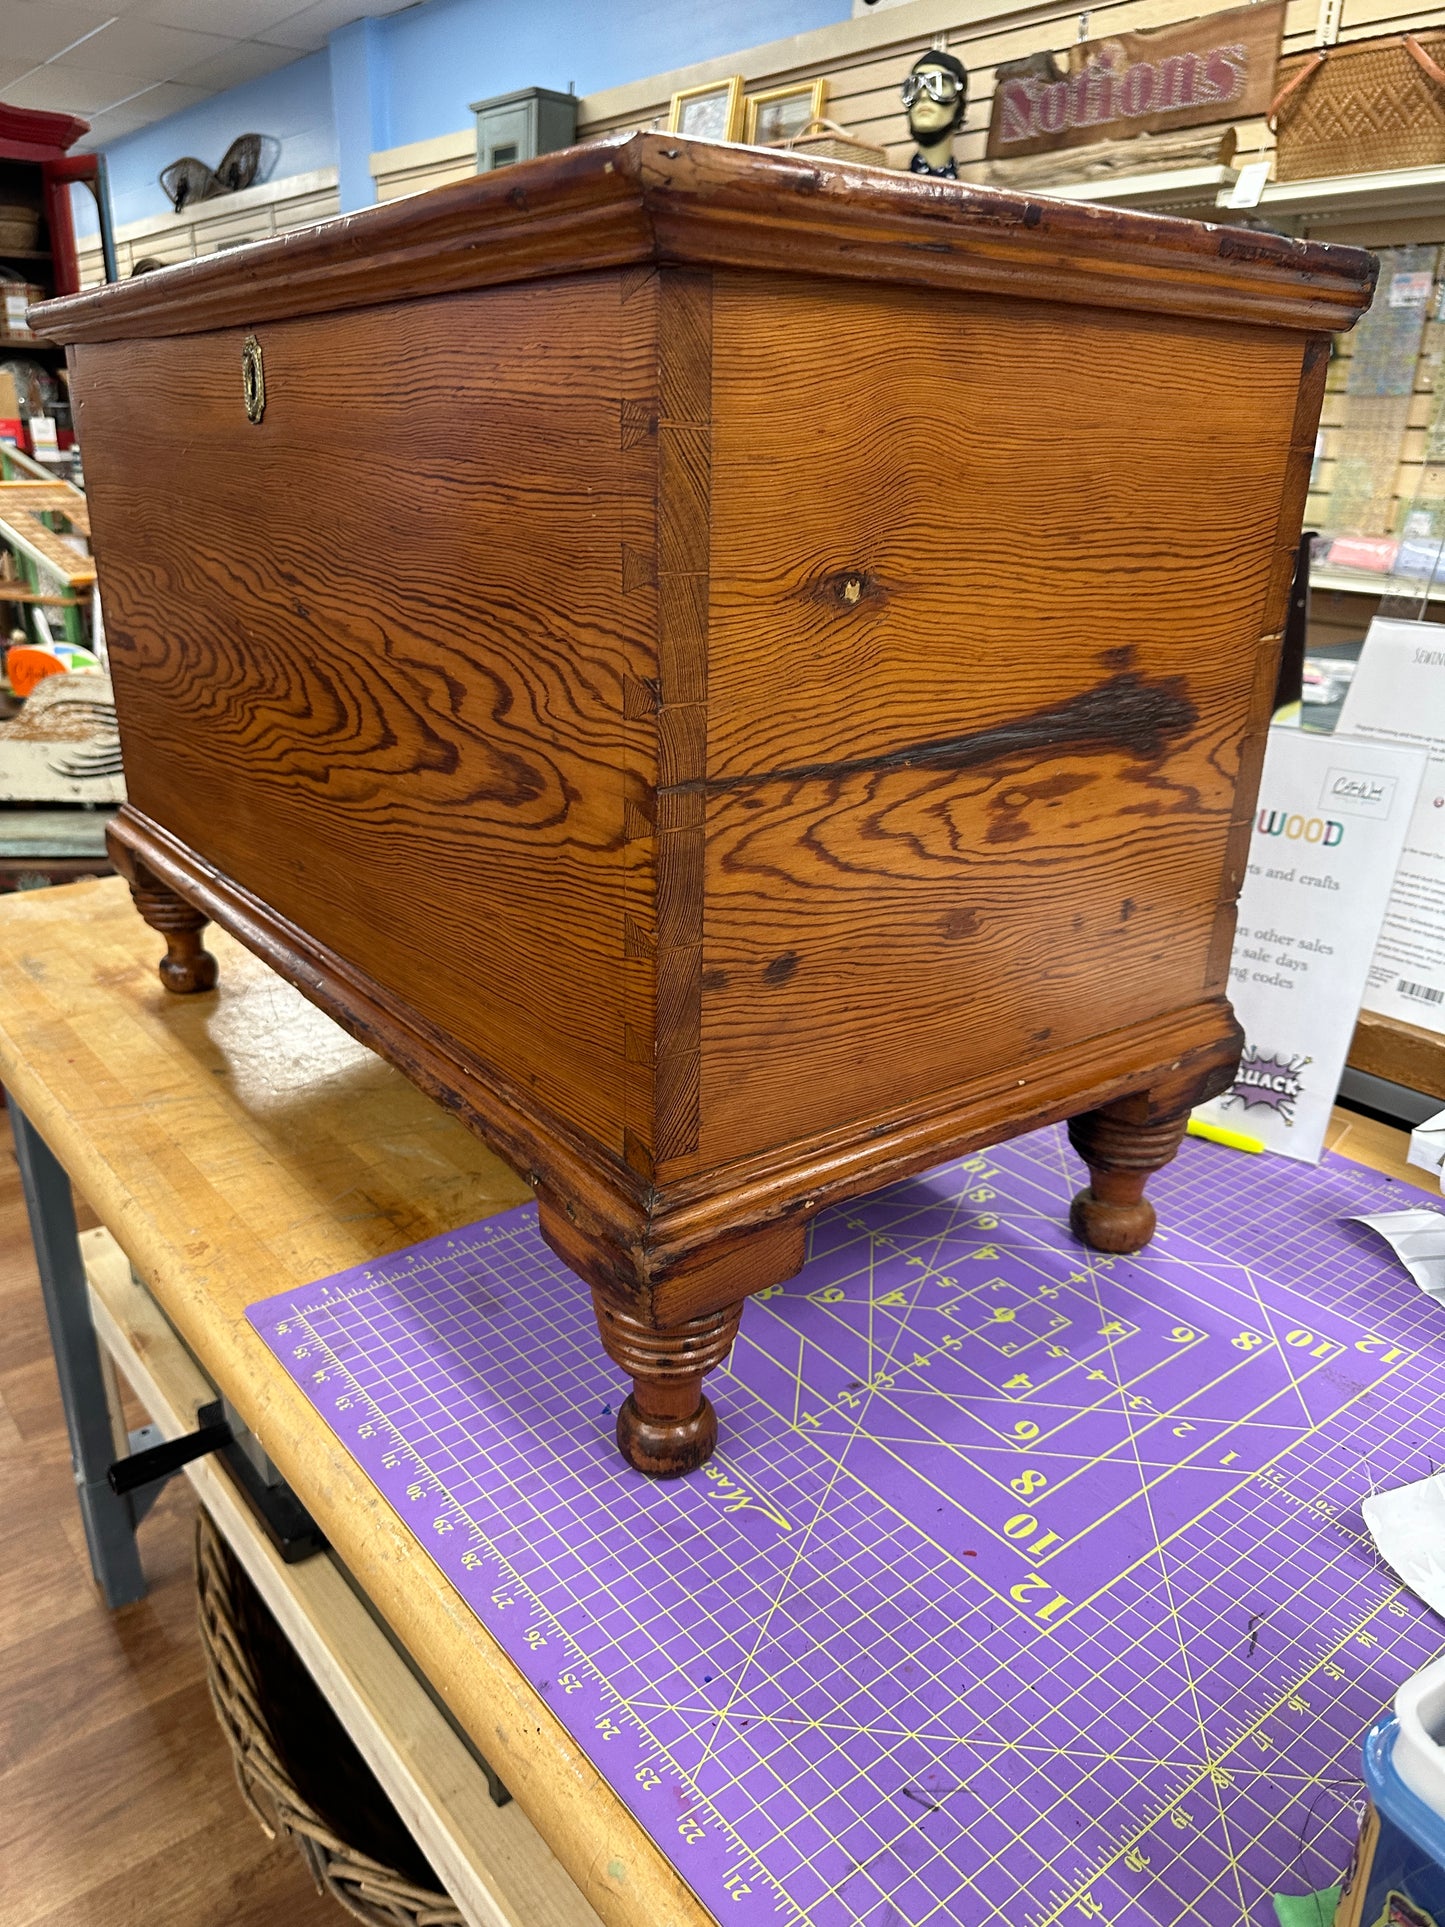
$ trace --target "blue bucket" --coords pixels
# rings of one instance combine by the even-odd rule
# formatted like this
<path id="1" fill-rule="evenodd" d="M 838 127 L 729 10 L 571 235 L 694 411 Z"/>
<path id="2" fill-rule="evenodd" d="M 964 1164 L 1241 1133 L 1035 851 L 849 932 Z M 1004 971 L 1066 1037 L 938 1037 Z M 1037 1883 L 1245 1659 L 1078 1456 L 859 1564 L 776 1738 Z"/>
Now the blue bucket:
<path id="1" fill-rule="evenodd" d="M 1367 1734 L 1363 1750 L 1364 1779 L 1370 1805 L 1362 1825 L 1359 1845 L 1339 1902 L 1333 1927 L 1445 1927 L 1445 1751 L 1432 1737 L 1439 1728 L 1439 1712 L 1431 1702 L 1445 1696 L 1445 1669 L 1438 1660 L 1408 1683 L 1397 1698 L 1395 1712 L 1376 1723 Z M 1434 1779 L 1441 1772 L 1442 1811 L 1434 1805 Z"/>

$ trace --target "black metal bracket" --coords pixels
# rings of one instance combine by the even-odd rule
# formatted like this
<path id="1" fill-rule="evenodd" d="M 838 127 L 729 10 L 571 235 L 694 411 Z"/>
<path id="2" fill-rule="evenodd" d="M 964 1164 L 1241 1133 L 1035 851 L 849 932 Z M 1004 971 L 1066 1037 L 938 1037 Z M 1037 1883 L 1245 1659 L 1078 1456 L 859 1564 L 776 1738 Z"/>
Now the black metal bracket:
<path id="1" fill-rule="evenodd" d="M 268 1484 L 237 1440 L 219 1399 L 198 1407 L 196 1431 L 122 1458 L 109 1466 L 106 1480 L 112 1492 L 121 1495 L 164 1482 L 188 1464 L 212 1452 L 219 1455 L 245 1495 L 271 1541 L 286 1563 L 296 1563 L 325 1549 L 325 1536 L 288 1486 L 280 1483 Z"/>
<path id="2" fill-rule="evenodd" d="M 111 1464 L 107 1471 L 107 1482 L 112 1492 L 121 1496 L 156 1482 L 165 1481 L 187 1464 L 230 1443 L 234 1437 L 230 1426 L 223 1418 L 216 1422 L 202 1423 L 196 1431 L 143 1450 L 135 1451 Z M 209 1406 L 202 1409 L 207 1413 L 220 1408 Z"/>

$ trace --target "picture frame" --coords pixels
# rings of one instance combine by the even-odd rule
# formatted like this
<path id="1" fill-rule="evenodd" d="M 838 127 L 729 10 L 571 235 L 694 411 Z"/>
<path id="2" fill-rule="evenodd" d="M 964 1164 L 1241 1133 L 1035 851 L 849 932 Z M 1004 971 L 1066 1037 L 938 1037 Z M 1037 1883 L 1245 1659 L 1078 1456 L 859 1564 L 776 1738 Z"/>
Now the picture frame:
<path id="1" fill-rule="evenodd" d="M 823 116 L 827 97 L 827 78 L 819 77 L 813 80 L 767 90 L 744 97 L 745 120 L 743 138 L 745 144 L 762 146 L 777 145 L 800 136 L 810 122 Z"/>
<path id="2" fill-rule="evenodd" d="M 726 79 L 682 90 L 672 96 L 666 131 L 688 137 L 718 141 L 737 141 L 742 121 L 742 76 L 736 75 Z"/>

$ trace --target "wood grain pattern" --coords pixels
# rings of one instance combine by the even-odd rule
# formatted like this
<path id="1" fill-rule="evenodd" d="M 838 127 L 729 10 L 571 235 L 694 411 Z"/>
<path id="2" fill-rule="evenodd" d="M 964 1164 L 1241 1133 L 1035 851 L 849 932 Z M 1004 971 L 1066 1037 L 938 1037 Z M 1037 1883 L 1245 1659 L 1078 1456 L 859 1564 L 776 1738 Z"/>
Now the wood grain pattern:
<path id="1" fill-rule="evenodd" d="M 132 789 L 114 835 L 154 922 L 169 890 L 232 930 L 465 1118 L 534 1183 L 544 1234 L 586 1282 L 648 1330 L 690 1385 L 689 1334 L 801 1262 L 803 1224 L 822 1204 L 1045 1119 L 1105 1109 L 1142 1158 L 1149 1130 L 1214 1085 L 1240 1046 L 1218 973 L 1273 662 L 1283 561 L 1293 554 L 1319 389 L 1318 326 L 1358 310 L 1373 271 L 1364 259 L 1284 241 L 728 149 L 640 138 L 573 152 L 221 264 L 51 311 L 69 335 L 117 641 L 116 683 Z M 667 1362 L 638 1372 L 631 1462 L 653 1472 L 695 1463 L 704 1435 L 653 1397 Z M 248 424 L 235 389 L 239 331 L 200 325 L 244 312 L 266 355 L 266 416 Z M 370 457 L 403 439 L 423 453 L 406 473 Z"/>
<path id="2" fill-rule="evenodd" d="M 1239 650 L 1252 651 L 1263 623 L 1300 382 L 1300 342 L 1243 328 L 1208 327 L 988 299 L 948 304 L 904 290 L 732 275 L 718 279 L 715 358 L 714 547 L 728 566 L 714 570 L 710 615 L 710 775 L 783 766 L 801 738 L 815 759 L 854 757 L 1001 721 L 1086 691 L 1108 674 L 1103 652 L 1130 650 L 1129 666 L 1150 677 L 1181 673 L 1211 694 L 1239 684 Z M 1189 609 L 1182 634 L 1171 613 Z"/>
<path id="3" fill-rule="evenodd" d="M 199 332 L 555 275 L 647 263 L 777 270 L 1166 313 L 1245 319 L 1290 329 L 1334 330 L 1349 327 L 1368 301 L 1376 268 L 1364 251 L 1108 208 L 666 136 L 639 134 L 612 137 L 259 243 L 238 260 L 214 257 L 37 308 L 30 325 L 50 339 L 70 343 Z"/>
<path id="4" fill-rule="evenodd" d="M 1207 754 L 1171 758 L 1166 766 L 1107 752 L 1006 757 L 979 771 L 785 784 L 773 794 L 721 799 L 710 807 L 702 1156 L 719 1163 L 905 1107 L 1017 1066 L 1047 1080 L 1062 1055 L 1090 1038 L 1199 1001 L 1233 789 Z M 1222 731 L 1204 748 L 1229 753 Z"/>
<path id="5" fill-rule="evenodd" d="M 658 397 L 657 538 L 659 706 L 658 715 L 658 901 L 656 1151 L 659 1162 L 697 1150 L 700 1128 L 700 1034 L 702 983 L 705 832 L 703 800 L 685 793 L 707 774 L 709 702 L 708 588 L 711 549 L 712 335 L 713 277 L 664 269 L 658 284 Z"/>
<path id="6" fill-rule="evenodd" d="M 1260 723 L 1259 682 L 1275 643 L 1260 637 L 1300 409 L 1300 342 L 1256 332 L 979 300 L 948 310 L 912 291 L 722 276 L 715 293 L 713 559 L 709 630 L 708 850 L 703 1020 L 703 1135 L 698 1159 L 663 1167 L 669 1177 L 905 1106 L 1015 1063 L 1040 1070 L 1083 1038 L 1205 997 L 1243 742 Z"/>
<path id="7" fill-rule="evenodd" d="M 859 1120 L 723 1166 L 674 1174 L 665 1185 L 645 1186 L 628 1166 L 596 1157 L 596 1148 L 538 1110 L 525 1091 L 460 1060 L 446 1038 L 420 1024 L 414 1011 L 247 893 L 195 861 L 183 845 L 128 808 L 115 819 L 115 830 L 155 873 L 304 990 L 306 996 L 462 1119 L 526 1177 L 537 1193 L 544 1236 L 587 1284 L 636 1300 L 665 1325 L 698 1316 L 793 1273 L 803 1260 L 805 1223 L 823 1204 L 863 1193 L 956 1154 L 997 1141 L 1002 1116 L 1019 1132 L 1102 1105 L 1152 1083 L 1162 1063 L 1202 1081 L 1238 1059 L 1239 1037 L 1228 1003 L 1221 995 L 1081 1042 L 1015 1076 L 1013 1068 L 937 1093 L 890 1116 Z"/>
<path id="8" fill-rule="evenodd" d="M 1374 1012 L 1360 1012 L 1347 1058 L 1352 1068 L 1436 1097 L 1445 1103 L 1445 1036 Z"/>
<path id="9" fill-rule="evenodd" d="M 655 1173 L 655 1143 L 657 984 L 657 842 L 658 711 L 661 700 L 658 661 L 657 481 L 659 408 L 657 315 L 659 273 L 652 267 L 622 271 L 616 279 L 623 347 L 619 437 L 622 463 L 620 589 L 636 639 L 631 671 L 624 678 L 621 696 L 624 795 L 621 886 L 623 921 L 622 978 L 623 1161 L 642 1183 L 650 1183 Z"/>
<path id="10" fill-rule="evenodd" d="M 1290 531 L 1302 528 L 1332 346 L 1328 337 L 1310 336 L 1303 345 L 1296 402 L 1282 484 L 1279 529 L 1256 659 L 1254 688 L 1240 749 L 1234 816 L 1226 846 L 1210 957 L 1205 982 L 1210 991 L 1225 989 L 1237 920 L 1237 900 L 1245 873 L 1256 798 L 1267 745 L 1267 733 L 1274 704 L 1289 598 L 1297 562 L 1297 548 L 1288 545 Z"/>
<path id="11" fill-rule="evenodd" d="M 77 353 L 75 373 L 106 587 L 112 668 L 124 734 L 150 751 L 132 758 L 130 798 L 214 865 L 370 971 L 473 1054 L 534 1089 L 539 1102 L 622 1155 L 620 692 L 639 634 L 618 585 L 623 473 L 617 426 L 622 387 L 616 287 L 605 277 L 556 289 L 502 290 L 408 309 L 402 337 L 385 310 L 340 317 L 311 332 L 290 324 L 263 331 L 269 402 L 259 428 L 240 408 L 240 341 L 231 334 Z M 405 467 L 377 461 L 378 451 L 407 445 L 415 456 Z"/>

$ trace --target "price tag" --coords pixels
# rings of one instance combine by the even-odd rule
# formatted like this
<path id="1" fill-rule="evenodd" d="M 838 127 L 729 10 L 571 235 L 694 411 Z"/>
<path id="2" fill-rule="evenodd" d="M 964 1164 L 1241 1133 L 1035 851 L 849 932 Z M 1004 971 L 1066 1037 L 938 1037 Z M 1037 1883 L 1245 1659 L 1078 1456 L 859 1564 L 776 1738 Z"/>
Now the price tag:
<path id="1" fill-rule="evenodd" d="M 1234 186 L 1224 205 L 1230 208 L 1253 208 L 1259 204 L 1270 174 L 1271 160 L 1267 157 L 1247 164 L 1240 171 Z"/>

